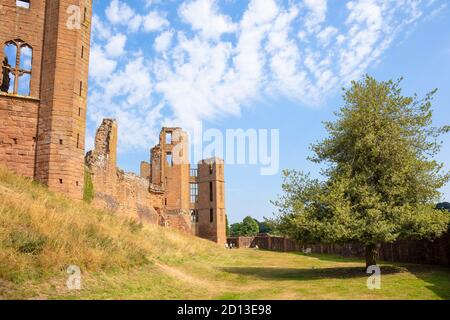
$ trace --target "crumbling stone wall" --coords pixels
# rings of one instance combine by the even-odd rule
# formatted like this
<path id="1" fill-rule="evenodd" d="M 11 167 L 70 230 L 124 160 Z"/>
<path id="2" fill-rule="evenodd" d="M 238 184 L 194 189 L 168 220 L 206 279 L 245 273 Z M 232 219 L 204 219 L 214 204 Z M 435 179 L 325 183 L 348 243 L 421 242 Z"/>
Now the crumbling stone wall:
<path id="1" fill-rule="evenodd" d="M 85 159 L 86 165 L 92 177 L 94 188 L 94 197 L 93 204 L 100 207 L 106 208 L 121 215 L 136 219 L 140 221 L 156 224 L 162 224 L 163 220 L 161 215 L 163 206 L 163 191 L 157 187 L 151 186 L 149 180 L 138 176 L 132 173 L 127 173 L 121 170 L 116 167 L 117 147 L 117 124 L 115 120 L 109 119 L 105 119 L 97 131 L 94 150 L 88 152 Z"/>

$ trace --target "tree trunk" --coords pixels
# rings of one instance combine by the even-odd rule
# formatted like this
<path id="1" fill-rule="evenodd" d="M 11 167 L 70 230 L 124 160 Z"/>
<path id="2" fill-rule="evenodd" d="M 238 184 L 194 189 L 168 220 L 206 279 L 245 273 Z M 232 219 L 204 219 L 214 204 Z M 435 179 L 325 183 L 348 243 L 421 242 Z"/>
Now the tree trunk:
<path id="1" fill-rule="evenodd" d="M 370 245 L 366 245 L 366 269 L 370 266 L 375 265 L 377 264 L 378 252 L 378 248 L 377 244 L 368 244 Z"/>

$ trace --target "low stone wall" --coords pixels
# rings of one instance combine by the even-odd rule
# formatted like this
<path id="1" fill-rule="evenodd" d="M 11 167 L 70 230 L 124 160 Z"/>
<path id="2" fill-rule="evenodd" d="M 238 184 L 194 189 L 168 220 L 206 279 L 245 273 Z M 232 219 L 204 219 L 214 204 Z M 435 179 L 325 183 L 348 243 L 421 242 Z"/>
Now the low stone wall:
<path id="1" fill-rule="evenodd" d="M 258 247 L 260 249 L 285 252 L 292 251 L 301 251 L 302 246 L 291 239 L 285 237 L 281 237 L 265 235 L 259 235 L 254 237 L 229 237 L 227 240 L 228 245 L 231 245 L 237 248 L 254 248 Z"/>
<path id="2" fill-rule="evenodd" d="M 433 241 L 419 240 L 400 241 L 393 243 L 381 245 L 379 249 L 379 259 L 384 261 L 439 265 L 450 266 L 450 234 L 446 233 L 440 238 Z M 359 244 L 346 244 L 324 245 L 318 244 L 320 245 L 309 245 L 313 253 L 317 253 L 336 254 L 348 257 L 358 257 L 363 258 L 365 255 L 365 247 Z"/>
<path id="3" fill-rule="evenodd" d="M 433 241 L 421 240 L 400 241 L 390 244 L 384 244 L 379 247 L 379 259 L 383 261 L 412 263 L 421 264 L 429 264 L 446 266 L 450 266 L 450 233 L 446 233 L 440 238 Z M 284 252 L 301 251 L 307 248 L 311 248 L 312 253 L 332 254 L 341 255 L 347 257 L 353 257 L 364 258 L 365 254 L 365 247 L 359 244 L 338 244 L 326 245 L 322 244 L 312 245 L 302 245 L 288 238 L 265 235 L 259 235 L 255 237 L 229 237 L 227 241 L 229 245 L 231 244 L 238 248 L 255 248 L 256 246 L 261 249 L 267 250 Z"/>

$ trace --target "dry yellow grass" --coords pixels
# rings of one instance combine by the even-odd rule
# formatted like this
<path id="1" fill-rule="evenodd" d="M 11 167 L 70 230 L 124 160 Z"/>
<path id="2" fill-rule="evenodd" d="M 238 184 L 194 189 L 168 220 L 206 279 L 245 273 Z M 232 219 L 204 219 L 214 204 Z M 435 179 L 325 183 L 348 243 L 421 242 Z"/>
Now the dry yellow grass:
<path id="1" fill-rule="evenodd" d="M 87 272 L 119 270 L 152 264 L 156 261 L 170 262 L 188 258 L 200 254 L 212 254 L 218 249 L 215 244 L 155 226 L 143 226 L 135 221 L 123 219 L 103 210 L 99 210 L 81 202 L 72 201 L 62 196 L 53 194 L 37 184 L 16 176 L 5 169 L 0 167 L 0 279 L 17 282 L 42 278 L 58 274 L 66 269 L 68 265 L 76 265 Z"/>

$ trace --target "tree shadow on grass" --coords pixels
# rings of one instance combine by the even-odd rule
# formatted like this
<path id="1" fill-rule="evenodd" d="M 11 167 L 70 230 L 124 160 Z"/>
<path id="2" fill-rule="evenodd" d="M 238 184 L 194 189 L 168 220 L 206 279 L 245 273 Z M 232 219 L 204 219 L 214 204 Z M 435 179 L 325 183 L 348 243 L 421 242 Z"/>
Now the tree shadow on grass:
<path id="1" fill-rule="evenodd" d="M 312 280 L 335 279 L 367 278 L 368 274 L 366 273 L 364 268 L 358 267 L 348 267 L 326 268 L 312 268 L 308 269 L 288 268 L 264 267 L 229 267 L 227 268 L 221 268 L 222 271 L 235 274 L 268 280 L 277 280 L 281 281 L 288 280 L 294 280 L 303 281 Z M 382 274 L 395 274 L 405 271 L 402 268 L 393 266 L 386 266 L 381 268 Z"/>
<path id="2" fill-rule="evenodd" d="M 406 272 L 409 272 L 419 279 L 423 280 L 428 284 L 424 286 L 433 292 L 442 299 L 450 300 L 450 268 L 436 265 L 415 264 L 411 263 L 386 261 L 379 261 L 379 264 L 382 265 L 382 275 L 387 273 L 384 272 L 386 267 L 397 268 Z M 309 254 L 308 257 L 316 258 L 322 261 L 341 263 L 358 263 L 365 264 L 364 258 L 352 257 L 346 257 L 338 255 L 328 254 Z M 295 253 L 293 254 L 307 256 L 302 253 Z"/>
<path id="3" fill-rule="evenodd" d="M 405 264 L 404 267 L 411 273 L 418 278 L 427 283 L 426 288 L 433 292 L 442 299 L 450 300 L 450 268 L 446 267 L 431 265 L 427 265 Z"/>

